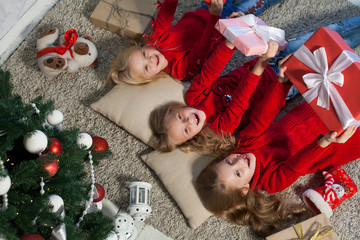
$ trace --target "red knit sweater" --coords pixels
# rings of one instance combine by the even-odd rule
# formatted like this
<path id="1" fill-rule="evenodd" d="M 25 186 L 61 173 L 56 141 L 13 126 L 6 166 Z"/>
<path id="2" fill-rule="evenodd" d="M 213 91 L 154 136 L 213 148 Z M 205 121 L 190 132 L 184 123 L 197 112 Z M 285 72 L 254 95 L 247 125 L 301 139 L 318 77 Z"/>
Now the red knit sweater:
<path id="1" fill-rule="evenodd" d="M 201 9 L 191 12 L 187 12 L 175 25 L 171 26 L 174 19 L 174 15 L 177 6 L 178 0 L 165 0 L 162 5 L 157 15 L 152 34 L 146 44 L 146 45 L 154 47 L 162 53 L 168 61 L 168 65 L 164 71 L 168 73 L 177 79 L 183 80 L 187 80 L 191 79 L 198 74 L 205 60 L 210 54 L 224 38 L 222 36 L 214 27 L 220 16 L 212 16 L 207 9 Z"/>
<path id="2" fill-rule="evenodd" d="M 328 130 L 312 109 L 308 103 L 303 103 L 293 108 L 289 113 L 269 127 L 260 130 L 264 132 L 259 136 L 254 136 L 249 131 L 240 133 L 239 140 L 241 144 L 241 150 L 236 152 L 252 152 L 256 157 L 256 170 L 251 185 L 251 189 L 261 189 L 271 193 L 282 191 L 292 184 L 301 176 L 321 170 L 331 165 L 342 165 L 354 160 L 360 158 L 360 134 L 359 130 L 344 144 L 331 143 L 326 149 L 319 146 L 318 141 L 319 136 L 327 134 Z"/>
<path id="3" fill-rule="evenodd" d="M 278 83 L 277 75 L 270 66 L 267 66 L 262 76 L 255 75 L 250 71 L 256 63 L 257 59 L 248 62 L 226 75 L 218 77 L 227 63 L 231 58 L 234 52 L 225 45 L 225 40 L 208 59 L 204 65 L 201 74 L 195 77 L 189 89 L 185 95 L 187 104 L 205 112 L 207 119 L 207 124 L 214 130 L 220 133 L 222 131 L 232 134 L 236 134 L 239 130 L 249 131 L 255 134 L 257 130 L 269 125 L 274 119 L 285 102 L 285 98 L 290 87 L 290 85 Z"/>

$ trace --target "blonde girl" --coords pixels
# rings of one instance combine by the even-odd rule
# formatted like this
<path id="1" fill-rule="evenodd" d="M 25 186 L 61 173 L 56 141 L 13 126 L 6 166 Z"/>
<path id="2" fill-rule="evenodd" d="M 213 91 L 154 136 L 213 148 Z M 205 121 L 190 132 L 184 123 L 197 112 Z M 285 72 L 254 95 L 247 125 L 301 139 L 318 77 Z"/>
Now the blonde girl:
<path id="1" fill-rule="evenodd" d="M 221 18 L 239 16 L 241 12 L 248 13 L 250 9 L 256 6 L 257 11 L 252 13 L 257 16 L 269 7 L 279 2 L 281 0 L 270 0 L 260 5 L 257 0 L 244 1 L 232 0 L 227 0 L 224 5 L 223 0 L 211 0 L 210 6 L 202 2 L 199 9 L 195 11 L 187 12 L 174 26 L 173 23 L 178 0 L 164 0 L 156 17 L 152 32 L 143 46 L 134 46 L 120 51 L 112 63 L 107 76 L 107 81 L 116 83 L 141 84 L 170 75 L 175 78 L 181 80 L 189 80 L 198 74 L 206 59 L 218 46 L 222 42 L 224 38 L 214 27 L 217 21 Z"/>

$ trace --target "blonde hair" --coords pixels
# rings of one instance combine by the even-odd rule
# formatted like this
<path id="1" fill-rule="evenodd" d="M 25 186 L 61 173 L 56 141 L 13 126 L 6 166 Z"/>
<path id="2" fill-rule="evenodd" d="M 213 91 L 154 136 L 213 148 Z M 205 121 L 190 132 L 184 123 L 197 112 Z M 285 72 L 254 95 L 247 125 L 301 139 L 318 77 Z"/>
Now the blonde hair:
<path id="1" fill-rule="evenodd" d="M 206 209 L 218 216 L 232 223 L 240 225 L 249 225 L 256 234 L 262 237 L 267 236 L 281 229 L 288 224 L 294 217 L 302 214 L 307 211 L 306 207 L 302 204 L 296 204 L 288 202 L 278 197 L 253 190 L 249 190 L 245 196 L 241 188 L 234 188 L 227 186 L 219 180 L 218 175 L 215 169 L 215 164 L 222 160 L 222 158 L 218 158 L 209 164 L 200 174 L 196 180 L 195 187 Z"/>
<path id="2" fill-rule="evenodd" d="M 131 54 L 136 51 L 140 50 L 143 47 L 136 45 L 120 50 L 116 57 L 112 62 L 108 73 L 106 79 L 107 83 L 113 83 L 118 84 L 123 83 L 127 84 L 136 85 L 147 83 L 158 79 L 163 78 L 169 75 L 163 71 L 161 71 L 151 79 L 147 79 L 142 77 L 132 77 L 129 66 L 129 59 Z"/>
<path id="3" fill-rule="evenodd" d="M 177 102 L 170 102 L 153 110 L 150 115 L 150 126 L 153 132 L 152 142 L 155 148 L 163 152 L 172 152 L 175 148 L 179 148 L 185 151 L 195 151 L 207 154 L 220 155 L 228 152 L 234 150 L 236 146 L 235 139 L 232 135 L 224 133 L 219 134 L 211 129 L 207 126 L 203 127 L 201 131 L 191 139 L 179 145 L 174 144 L 171 140 L 168 134 L 168 130 L 165 123 L 166 122 L 166 118 L 174 108 L 179 107 L 184 107 L 187 105 Z"/>

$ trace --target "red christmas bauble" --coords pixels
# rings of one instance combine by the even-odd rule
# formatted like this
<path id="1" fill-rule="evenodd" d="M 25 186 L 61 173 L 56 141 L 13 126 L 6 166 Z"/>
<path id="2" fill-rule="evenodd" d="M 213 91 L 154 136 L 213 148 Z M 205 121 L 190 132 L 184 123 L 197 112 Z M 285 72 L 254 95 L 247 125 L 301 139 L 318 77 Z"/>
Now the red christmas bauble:
<path id="1" fill-rule="evenodd" d="M 40 157 L 41 164 L 43 164 L 43 169 L 48 172 L 48 173 L 50 177 L 54 176 L 57 172 L 59 168 L 59 164 L 57 159 L 53 159 L 50 155 L 46 154 L 42 154 Z"/>
<path id="2" fill-rule="evenodd" d="M 93 146 L 92 151 L 97 152 L 103 152 L 109 149 L 109 146 L 107 142 L 104 138 L 96 136 L 92 137 L 93 142 Z"/>
<path id="3" fill-rule="evenodd" d="M 35 234 L 26 234 L 22 236 L 21 235 L 20 240 L 45 240 L 44 238 L 39 235 Z"/>
<path id="4" fill-rule="evenodd" d="M 95 193 L 94 197 L 93 202 L 100 202 L 105 196 L 105 189 L 101 185 L 96 183 L 95 185 L 96 187 L 97 193 L 97 197 Z"/>
<path id="5" fill-rule="evenodd" d="M 53 153 L 58 157 L 62 154 L 63 149 L 62 144 L 58 139 L 54 138 L 50 138 L 49 140 L 49 144 L 48 145 L 47 150 Z"/>

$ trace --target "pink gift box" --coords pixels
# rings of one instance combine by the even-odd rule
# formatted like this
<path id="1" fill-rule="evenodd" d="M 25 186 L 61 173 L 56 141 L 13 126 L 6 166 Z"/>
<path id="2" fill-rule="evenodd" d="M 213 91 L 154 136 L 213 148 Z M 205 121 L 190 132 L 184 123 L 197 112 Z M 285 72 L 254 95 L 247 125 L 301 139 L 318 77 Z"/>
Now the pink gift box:
<path id="1" fill-rule="evenodd" d="M 281 29 L 268 26 L 265 22 L 251 14 L 243 16 L 236 18 L 220 19 L 215 26 L 216 29 L 239 50 L 246 56 L 259 55 L 264 54 L 267 50 L 267 42 L 271 39 L 276 40 L 280 45 L 280 51 L 284 50 L 287 44 L 285 40 L 285 32 Z"/>

